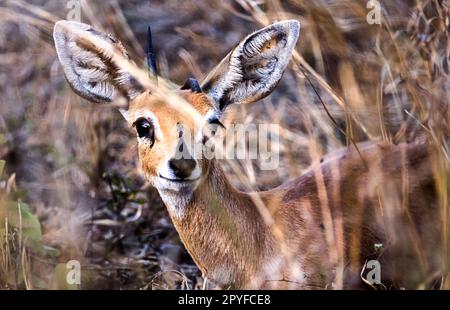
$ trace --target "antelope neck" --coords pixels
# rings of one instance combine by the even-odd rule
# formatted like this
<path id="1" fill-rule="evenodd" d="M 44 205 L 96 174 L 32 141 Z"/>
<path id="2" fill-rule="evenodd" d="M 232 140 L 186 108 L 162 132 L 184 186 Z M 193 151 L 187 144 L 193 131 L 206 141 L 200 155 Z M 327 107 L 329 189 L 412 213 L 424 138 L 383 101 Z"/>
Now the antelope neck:
<path id="1" fill-rule="evenodd" d="M 250 274 L 256 271 L 262 263 L 263 255 L 268 244 L 268 236 L 262 232 L 268 231 L 263 226 L 265 225 L 255 205 L 249 195 L 234 188 L 228 181 L 224 172 L 216 161 L 212 160 L 209 164 L 209 170 L 208 175 L 195 191 L 190 199 L 183 208 L 183 216 L 179 217 L 171 216 L 175 226 L 186 248 L 205 275 L 210 279 L 223 286 L 245 282 Z"/>

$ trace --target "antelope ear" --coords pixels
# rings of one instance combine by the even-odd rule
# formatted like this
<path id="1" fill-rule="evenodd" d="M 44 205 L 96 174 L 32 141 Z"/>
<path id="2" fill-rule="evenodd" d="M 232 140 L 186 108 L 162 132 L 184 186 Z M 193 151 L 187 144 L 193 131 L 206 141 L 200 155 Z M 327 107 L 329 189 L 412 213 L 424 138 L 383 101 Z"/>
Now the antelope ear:
<path id="1" fill-rule="evenodd" d="M 221 111 L 226 108 L 229 104 L 238 103 L 250 103 L 258 100 L 270 94 L 280 80 L 285 69 L 291 58 L 292 51 L 296 44 L 300 30 L 300 22 L 293 20 L 287 20 L 270 25 L 248 36 L 219 63 L 208 75 L 202 83 L 201 89 L 209 95 L 217 105 L 217 109 Z"/>
<path id="2" fill-rule="evenodd" d="M 114 59 L 116 54 L 128 59 L 128 55 L 120 41 L 109 35 L 98 32 L 89 25 L 72 21 L 66 21 L 62 20 L 55 24 L 53 36 L 58 57 L 62 66 L 67 80 L 75 92 L 82 97 L 92 102 L 99 103 L 110 102 L 120 95 L 125 97 L 130 100 L 137 96 L 142 91 L 142 86 L 127 72 L 120 68 Z"/>

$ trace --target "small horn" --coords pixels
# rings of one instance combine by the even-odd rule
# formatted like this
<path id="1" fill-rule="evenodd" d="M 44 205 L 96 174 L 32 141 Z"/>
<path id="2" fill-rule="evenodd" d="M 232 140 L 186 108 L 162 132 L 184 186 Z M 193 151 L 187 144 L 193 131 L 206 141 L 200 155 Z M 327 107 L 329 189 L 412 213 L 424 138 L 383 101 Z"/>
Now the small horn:
<path id="1" fill-rule="evenodd" d="M 202 91 L 202 90 L 197 80 L 196 79 L 191 77 L 192 78 L 188 78 L 184 85 L 180 88 L 183 90 L 190 89 L 192 92 L 197 93 L 201 93 Z"/>
<path id="2" fill-rule="evenodd" d="M 150 72 L 152 76 L 157 77 L 157 73 L 158 74 L 156 65 L 155 56 L 153 49 L 152 40 L 151 28 L 149 25 L 147 32 L 147 51 L 146 49 L 147 55 L 147 65 Z"/>

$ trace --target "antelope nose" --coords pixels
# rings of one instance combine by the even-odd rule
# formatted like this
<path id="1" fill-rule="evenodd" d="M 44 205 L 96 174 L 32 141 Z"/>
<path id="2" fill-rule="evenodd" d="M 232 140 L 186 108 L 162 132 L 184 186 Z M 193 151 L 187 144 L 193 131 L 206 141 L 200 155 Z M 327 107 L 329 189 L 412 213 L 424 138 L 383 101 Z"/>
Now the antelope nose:
<path id="1" fill-rule="evenodd" d="M 196 161 L 193 159 L 177 159 L 173 158 L 169 160 L 169 166 L 172 171 L 177 178 L 184 179 L 189 177 L 196 166 Z"/>

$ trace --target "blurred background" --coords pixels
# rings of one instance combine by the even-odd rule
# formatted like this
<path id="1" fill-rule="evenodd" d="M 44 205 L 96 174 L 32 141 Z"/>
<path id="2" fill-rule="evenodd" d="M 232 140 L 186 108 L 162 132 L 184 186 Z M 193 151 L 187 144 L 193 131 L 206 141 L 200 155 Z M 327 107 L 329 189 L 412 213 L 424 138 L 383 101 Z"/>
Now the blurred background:
<path id="1" fill-rule="evenodd" d="M 119 289 L 182 289 L 205 288 L 204 279 L 182 245 L 156 190 L 146 185 L 139 173 L 134 134 L 128 129 L 119 112 L 107 106 L 93 106 L 73 93 L 65 79 L 55 51 L 52 37 L 53 25 L 58 19 L 76 19 L 78 7 L 80 21 L 112 34 L 121 40 L 135 62 L 143 67 L 145 62 L 145 36 L 148 25 L 152 27 L 154 47 L 160 75 L 182 85 L 189 75 L 200 80 L 246 35 L 276 20 L 295 19 L 301 22 L 302 28 L 293 61 L 273 94 L 252 106 L 234 106 L 228 110 L 223 123 L 271 123 L 280 125 L 280 167 L 275 171 L 262 171 L 256 161 L 237 162 L 242 173 L 255 190 L 269 189 L 299 175 L 308 167 L 317 149 L 321 155 L 353 142 L 369 140 L 398 142 L 411 141 L 422 135 L 440 147 L 436 155 L 436 181 L 441 187 L 442 206 L 448 208 L 449 186 L 448 149 L 450 118 L 449 105 L 450 17 L 448 0 L 351 1 L 347 0 L 201 0 L 17 1 L 0 1 L 0 289 L 108 288 Z M 69 285 L 65 280 L 68 260 L 79 260 L 82 270 L 82 285 Z M 240 180 L 224 161 L 230 180 L 240 188 Z"/>

